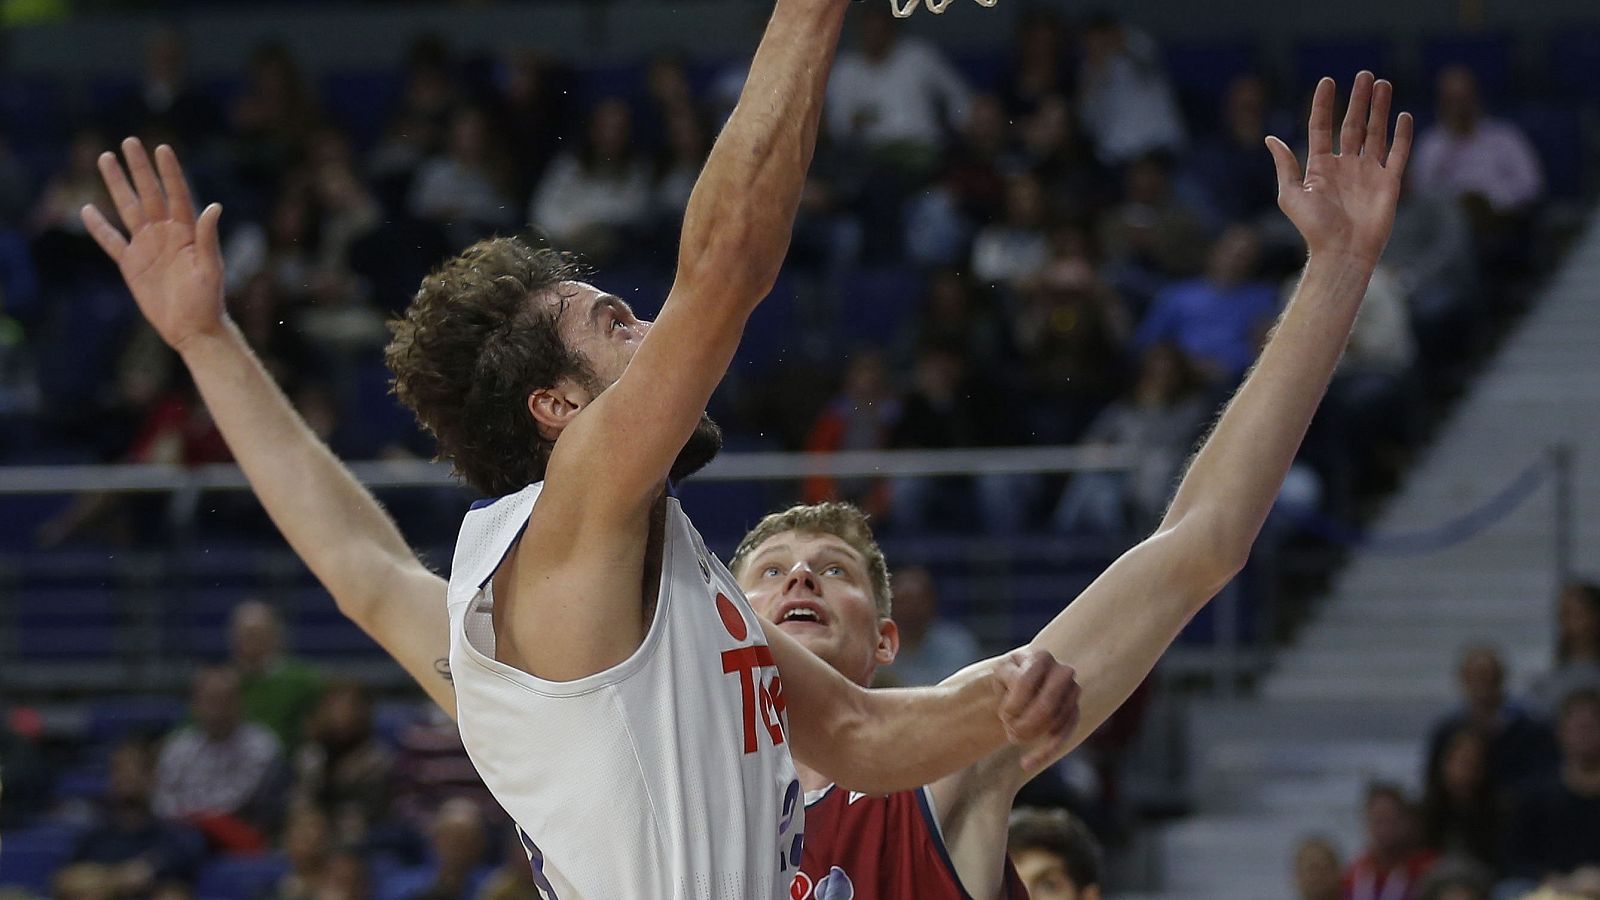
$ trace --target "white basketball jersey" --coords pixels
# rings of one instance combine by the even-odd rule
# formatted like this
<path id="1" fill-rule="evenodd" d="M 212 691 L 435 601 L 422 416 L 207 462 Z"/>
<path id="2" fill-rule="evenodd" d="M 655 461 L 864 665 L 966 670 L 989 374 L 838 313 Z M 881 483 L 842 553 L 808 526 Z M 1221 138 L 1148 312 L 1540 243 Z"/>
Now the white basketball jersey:
<path id="1" fill-rule="evenodd" d="M 549 682 L 495 661 L 491 576 L 523 531 L 543 483 L 469 511 L 460 532 L 449 587 L 451 662 L 462 740 L 479 774 L 518 826 L 544 900 L 778 900 L 786 897 L 802 851 L 804 800 L 787 745 L 782 688 L 757 618 L 726 568 L 709 554 L 675 499 L 668 499 L 659 592 L 654 620 L 636 653 L 604 672 L 568 682 Z"/>

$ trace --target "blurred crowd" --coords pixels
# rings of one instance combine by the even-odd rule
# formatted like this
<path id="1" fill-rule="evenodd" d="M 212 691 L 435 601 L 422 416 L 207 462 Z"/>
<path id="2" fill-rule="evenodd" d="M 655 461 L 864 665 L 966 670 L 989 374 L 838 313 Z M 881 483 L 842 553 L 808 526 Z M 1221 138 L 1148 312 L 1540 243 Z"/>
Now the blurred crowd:
<path id="1" fill-rule="evenodd" d="M 361 682 L 327 679 L 316 666 L 287 652 L 284 627 L 274 606 L 250 599 L 232 610 L 227 659 L 195 671 L 187 705 L 117 729 L 104 729 L 65 746 L 47 743 L 17 707 L 0 727 L 0 757 L 6 802 L 0 822 L 10 846 L 0 899 L 35 900 L 20 884 L 43 883 L 51 900 L 538 900 L 539 895 L 516 830 L 475 774 L 452 721 L 435 709 L 390 703 L 383 715 Z M 1083 821 L 1063 807 L 1019 809 L 1012 833 L 1018 865 L 1036 900 L 1096 899 L 1102 878 L 1100 841 Z M 908 568 L 895 583 L 904 590 L 911 654 L 892 672 L 896 684 L 933 683 L 977 658 L 976 644 L 954 623 L 938 621 L 926 572 Z M 1030 803 L 1049 802 L 1061 792 L 1043 786 L 1024 793 Z"/>
<path id="2" fill-rule="evenodd" d="M 1462 703 L 1433 724 L 1425 747 L 1420 795 L 1395 782 L 1370 784 L 1363 802 L 1367 844 L 1344 862 L 1338 845 L 1324 837 L 1308 837 L 1296 851 L 1294 872 L 1301 900 L 1483 900 L 1530 897 L 1600 898 L 1600 584 L 1577 582 L 1565 586 L 1559 598 L 1557 655 L 1553 666 L 1529 681 L 1520 697 L 1508 691 L 1506 665 L 1495 648 L 1483 644 L 1463 648 L 1457 675 Z"/>
<path id="3" fill-rule="evenodd" d="M 1133 471 L 1060 481 L 1006 476 L 959 484 L 812 481 L 807 496 L 856 499 L 888 529 L 967 520 L 991 531 L 1141 529 L 1162 506 L 1176 470 L 1212 411 L 1240 380 L 1295 280 L 1304 248 L 1277 209 L 1266 133 L 1302 147 L 1307 84 L 1289 90 L 1265 73 L 1239 72 L 1214 98 L 1182 91 L 1165 76 L 1160 46 L 1137 28 L 1107 16 L 1072 22 L 1031 14 L 1004 59 L 953 62 L 937 46 L 905 35 L 876 3 L 859 11 L 857 35 L 840 56 L 785 278 L 760 312 L 714 409 L 736 448 L 854 449 L 1094 442 L 1139 446 Z M 405 305 L 427 268 L 481 236 L 527 230 L 592 261 L 600 283 L 649 312 L 669 286 L 679 217 L 715 133 L 735 102 L 746 70 L 661 58 L 625 70 L 580 71 L 531 55 L 459 55 L 437 38 L 418 39 L 400 73 L 318 81 L 279 42 L 260 45 L 237 80 L 191 78 L 180 38 L 165 31 L 150 37 L 139 76 L 101 88 L 59 151 L 20 133 L 0 137 L 0 463 L 163 460 L 195 465 L 228 455 L 176 362 L 140 320 L 77 218 L 83 203 L 107 204 L 94 160 L 125 133 L 178 148 L 201 199 L 223 202 L 227 301 L 234 317 L 316 431 L 347 459 L 429 454 L 429 443 L 387 396 L 381 357 L 386 318 Z M 1341 514 L 1364 485 L 1394 473 L 1418 438 L 1436 385 L 1480 345 L 1528 262 L 1545 192 L 1539 154 L 1517 125 L 1486 108 L 1471 69 L 1452 65 L 1401 97 L 1431 95 L 1394 238 L 1296 478 L 1312 503 Z M 46 545 L 97 529 L 121 540 L 143 532 L 104 500 L 77 504 L 38 530 Z"/>

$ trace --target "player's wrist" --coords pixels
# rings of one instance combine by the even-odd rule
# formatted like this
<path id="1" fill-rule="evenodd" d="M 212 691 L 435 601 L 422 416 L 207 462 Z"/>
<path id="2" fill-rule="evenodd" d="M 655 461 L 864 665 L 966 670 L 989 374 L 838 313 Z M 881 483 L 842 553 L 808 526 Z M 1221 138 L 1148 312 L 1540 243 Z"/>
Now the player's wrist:
<path id="1" fill-rule="evenodd" d="M 242 335 L 234 325 L 230 317 L 223 313 L 211 325 L 191 330 L 171 340 L 170 345 L 189 367 L 200 364 L 220 351 L 231 351 L 239 349 L 244 343 Z"/>

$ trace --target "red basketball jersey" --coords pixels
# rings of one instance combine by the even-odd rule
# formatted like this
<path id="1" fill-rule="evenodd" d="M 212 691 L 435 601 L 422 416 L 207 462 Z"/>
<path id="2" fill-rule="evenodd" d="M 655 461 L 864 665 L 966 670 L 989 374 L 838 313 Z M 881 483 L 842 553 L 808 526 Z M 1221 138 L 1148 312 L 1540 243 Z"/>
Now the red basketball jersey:
<path id="1" fill-rule="evenodd" d="M 790 900 L 990 900 L 994 898 L 972 898 L 963 887 L 944 844 L 924 788 L 883 796 L 870 796 L 831 787 L 805 809 L 806 832 L 801 867 L 791 887 Z M 1005 864 L 1005 881 L 1000 900 L 1028 900 L 1028 894 L 1008 858 Z"/>

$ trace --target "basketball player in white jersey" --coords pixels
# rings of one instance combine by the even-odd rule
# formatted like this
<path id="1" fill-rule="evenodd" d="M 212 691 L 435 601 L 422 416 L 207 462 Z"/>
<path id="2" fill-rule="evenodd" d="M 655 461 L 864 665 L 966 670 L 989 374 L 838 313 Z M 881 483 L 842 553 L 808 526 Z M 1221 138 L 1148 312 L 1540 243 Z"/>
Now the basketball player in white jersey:
<path id="1" fill-rule="evenodd" d="M 667 488 L 714 456 L 720 437 L 702 412 L 733 355 L 749 312 L 772 288 L 788 244 L 846 5 L 845 0 L 778 0 L 739 104 L 713 149 L 685 212 L 677 278 L 656 323 L 641 321 L 620 300 L 578 280 L 562 256 L 506 238 L 479 243 L 428 276 L 395 332 L 387 354 L 399 396 L 438 439 L 440 452 L 472 486 L 499 499 L 472 509 L 462 527 L 448 590 L 449 657 L 461 736 L 482 779 L 516 822 L 546 898 L 774 898 L 786 896 L 802 853 L 804 809 L 790 751 L 844 784 L 873 792 L 906 789 L 970 764 L 1006 744 L 1066 733 L 1077 710 L 1072 673 L 1041 651 L 1004 658 L 964 685 L 909 692 L 868 692 L 848 681 L 752 612 L 733 578 L 707 551 Z M 158 153 L 164 186 L 136 142 L 125 144 L 134 190 L 112 156 L 101 167 L 131 241 L 91 209 L 85 221 L 138 294 L 162 263 L 214 255 L 218 206 L 196 218 L 171 150 Z M 203 336 L 158 329 L 181 354 L 198 353 L 194 340 L 218 335 L 215 310 Z"/>
<path id="2" fill-rule="evenodd" d="M 1095 729 L 1143 678 L 1180 628 L 1242 564 L 1334 367 L 1387 236 L 1412 134 L 1410 116 L 1400 116 L 1392 150 L 1386 145 L 1390 87 L 1365 73 L 1356 79 L 1337 154 L 1333 155 L 1333 83 L 1319 84 L 1310 122 L 1310 155 L 1305 175 L 1281 141 L 1268 141 L 1280 179 L 1280 204 L 1307 240 L 1310 256 L 1303 281 L 1260 361 L 1200 451 L 1157 533 L 1121 558 L 1036 638 L 1033 644 L 1079 662 L 1084 714 L 1063 751 Z M 179 349 L 258 495 L 288 540 L 347 614 L 391 653 L 442 708 L 454 715 L 441 596 L 446 585 L 414 556 L 381 508 L 306 428 L 228 322 L 221 306 L 214 217 L 197 231 L 171 152 L 157 154 L 176 201 L 170 211 L 154 203 L 134 238 L 150 251 L 137 259 L 98 214 L 86 214 L 91 232 L 121 265 L 145 316 Z M 873 577 L 857 574 L 854 585 L 830 586 L 828 528 L 752 533 L 735 566 L 764 614 L 778 619 L 798 604 L 818 609 L 817 623 L 784 625 L 840 670 L 864 684 L 894 653 L 893 623 L 879 613 Z M 999 896 L 1005 815 L 1021 777 L 1013 753 L 1001 753 L 929 786 L 951 862 L 965 890 L 978 899 Z M 110 159 L 104 169 L 120 204 L 139 203 Z M 155 183 L 141 150 L 129 144 L 130 166 L 147 189 Z M 1055 757 L 1030 760 L 1032 772 Z"/>

